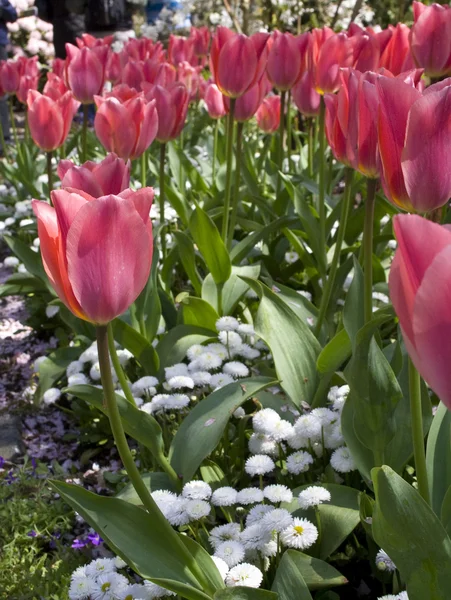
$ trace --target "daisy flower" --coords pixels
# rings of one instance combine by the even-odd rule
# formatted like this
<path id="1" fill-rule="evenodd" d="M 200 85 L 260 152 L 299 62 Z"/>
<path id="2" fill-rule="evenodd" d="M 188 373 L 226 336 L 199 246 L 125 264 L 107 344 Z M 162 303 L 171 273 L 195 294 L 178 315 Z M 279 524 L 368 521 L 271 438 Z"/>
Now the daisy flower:
<path id="1" fill-rule="evenodd" d="M 329 491 L 325 488 L 321 486 L 310 486 L 299 493 L 298 499 L 299 505 L 301 509 L 307 509 L 311 507 L 316 507 L 323 502 L 327 502 L 331 500 L 331 495 Z"/>
<path id="2" fill-rule="evenodd" d="M 205 517 L 210 513 L 211 509 L 211 505 L 204 500 L 192 499 L 194 500 L 188 500 L 185 505 L 185 510 L 190 520 L 195 521 L 201 519 Z"/>
<path id="3" fill-rule="evenodd" d="M 397 569 L 395 564 L 388 555 L 382 548 L 376 555 L 375 563 L 378 569 L 382 571 L 394 572 Z"/>
<path id="4" fill-rule="evenodd" d="M 252 420 L 252 425 L 255 432 L 264 434 L 269 435 L 275 424 L 279 422 L 281 419 L 278 413 L 274 410 L 270 408 L 266 408 L 257 412 L 254 416 Z"/>
<path id="5" fill-rule="evenodd" d="M 245 554 L 245 550 L 244 545 L 237 541 L 231 540 L 220 543 L 215 550 L 215 556 L 222 559 L 228 566 L 230 568 L 236 565 L 241 562 L 244 558 Z"/>
<path id="6" fill-rule="evenodd" d="M 240 325 L 238 320 L 236 318 L 229 316 L 223 316 L 216 321 L 216 328 L 219 332 L 223 331 L 227 332 L 232 331 L 236 331 Z"/>
<path id="7" fill-rule="evenodd" d="M 315 525 L 306 519 L 300 518 L 294 518 L 293 523 L 282 531 L 280 535 L 280 539 L 283 545 L 300 550 L 306 549 L 312 546 L 316 541 L 318 537 L 318 531 Z"/>
<path id="8" fill-rule="evenodd" d="M 256 523 L 262 519 L 265 514 L 274 510 L 273 506 L 266 504 L 259 504 L 251 508 L 246 518 L 246 526 L 248 527 Z"/>
<path id="9" fill-rule="evenodd" d="M 165 376 L 166 380 L 168 380 L 174 377 L 185 376 L 189 375 L 188 374 L 188 366 L 184 363 L 178 363 L 164 369 L 165 371 Z"/>
<path id="10" fill-rule="evenodd" d="M 217 568 L 219 572 L 222 579 L 225 580 L 226 577 L 229 571 L 229 568 L 226 562 L 222 559 L 217 556 L 212 555 L 214 556 L 211 557 Z"/>
<path id="11" fill-rule="evenodd" d="M 259 488 L 245 488 L 239 491 L 237 494 L 236 502 L 239 504 L 246 505 L 262 502 L 263 500 L 263 493 Z"/>
<path id="12" fill-rule="evenodd" d="M 227 575 L 225 582 L 227 586 L 231 587 L 236 586 L 243 586 L 255 588 L 259 588 L 263 579 L 263 573 L 256 567 L 248 563 L 242 563 L 232 568 Z"/>
<path id="13" fill-rule="evenodd" d="M 220 373 L 212 375 L 209 385 L 214 389 L 222 388 L 223 387 L 234 381 L 233 377 L 232 377 L 226 373 Z"/>
<path id="14" fill-rule="evenodd" d="M 304 472 L 308 471 L 309 467 L 314 461 L 313 457 L 306 451 L 298 451 L 288 456 L 286 462 L 286 466 L 289 473 L 297 475 Z"/>
<path id="15" fill-rule="evenodd" d="M 223 372 L 235 378 L 246 377 L 249 375 L 249 369 L 244 363 L 237 361 L 231 361 L 223 365 Z"/>
<path id="16" fill-rule="evenodd" d="M 350 472 L 356 469 L 354 461 L 348 449 L 349 448 L 343 447 L 337 449 L 333 452 L 331 456 L 330 463 L 334 470 L 340 473 L 345 473 Z"/>
<path id="17" fill-rule="evenodd" d="M 272 534 L 281 532 L 292 525 L 293 521 L 293 518 L 290 512 L 285 509 L 277 508 L 272 511 L 263 516 L 263 517 L 258 524 L 263 530 Z"/>
<path id="18" fill-rule="evenodd" d="M 115 563 L 113 559 L 105 558 L 99 558 L 92 561 L 86 567 L 86 576 L 88 577 L 97 578 L 100 574 L 106 573 L 115 572 L 116 568 Z"/>
<path id="19" fill-rule="evenodd" d="M 93 591 L 95 587 L 95 580 L 85 576 L 79 576 L 75 577 L 72 575 L 71 581 L 68 594 L 70 600 L 89 600 Z"/>
<path id="20" fill-rule="evenodd" d="M 293 498 L 292 492 L 287 486 L 279 484 L 274 484 L 265 487 L 263 491 L 264 497 L 268 499 L 269 501 L 274 503 L 287 502 L 291 502 Z"/>
<path id="21" fill-rule="evenodd" d="M 258 454 L 277 455 L 278 451 L 278 447 L 276 442 L 269 436 L 263 433 L 253 433 L 250 438 L 248 444 L 249 451 L 253 454 Z"/>
<path id="22" fill-rule="evenodd" d="M 250 476 L 263 475 L 269 473 L 275 469 L 275 464 L 273 460 L 268 456 L 263 454 L 261 455 L 257 454 L 247 459 L 245 465 L 245 470 Z"/>
<path id="23" fill-rule="evenodd" d="M 194 499 L 207 500 L 211 497 L 212 490 L 209 484 L 203 481 L 193 480 L 185 484 L 182 491 L 182 496 L 190 499 Z"/>
<path id="24" fill-rule="evenodd" d="M 237 492 L 234 488 L 227 486 L 223 486 L 225 487 L 217 488 L 213 493 L 211 499 L 211 503 L 215 506 L 231 506 L 237 503 Z"/>
<path id="25" fill-rule="evenodd" d="M 247 551 L 256 550 L 260 550 L 267 544 L 271 541 L 272 537 L 272 533 L 263 529 L 260 524 L 261 522 L 261 518 L 259 521 L 251 525 L 246 527 L 241 533 L 240 537 L 240 541 L 243 545 Z"/>
<path id="26" fill-rule="evenodd" d="M 221 544 L 226 541 L 239 541 L 241 530 L 239 523 L 228 523 L 223 525 L 217 526 L 210 530 L 209 542 L 214 549 L 215 549 Z"/>

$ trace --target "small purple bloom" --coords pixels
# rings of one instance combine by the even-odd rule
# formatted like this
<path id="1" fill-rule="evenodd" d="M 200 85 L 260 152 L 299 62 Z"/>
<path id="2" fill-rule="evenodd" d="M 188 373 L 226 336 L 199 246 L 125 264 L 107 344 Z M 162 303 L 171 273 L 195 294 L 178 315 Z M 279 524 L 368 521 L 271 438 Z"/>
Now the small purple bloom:
<path id="1" fill-rule="evenodd" d="M 85 548 L 86 544 L 84 541 L 77 539 L 75 539 L 71 546 L 72 548 L 77 549 Z"/>
<path id="2" fill-rule="evenodd" d="M 34 538 L 37 537 L 37 534 L 35 530 L 31 530 L 31 531 L 27 533 L 27 536 Z"/>
<path id="3" fill-rule="evenodd" d="M 100 545 L 103 541 L 103 540 L 98 533 L 94 532 L 95 533 L 89 533 L 87 537 L 89 541 L 90 541 L 92 545 L 96 546 Z"/>
<path id="4" fill-rule="evenodd" d="M 5 460 L 1 455 L 0 458 L 0 468 L 3 468 L 4 463 L 5 465 Z"/>

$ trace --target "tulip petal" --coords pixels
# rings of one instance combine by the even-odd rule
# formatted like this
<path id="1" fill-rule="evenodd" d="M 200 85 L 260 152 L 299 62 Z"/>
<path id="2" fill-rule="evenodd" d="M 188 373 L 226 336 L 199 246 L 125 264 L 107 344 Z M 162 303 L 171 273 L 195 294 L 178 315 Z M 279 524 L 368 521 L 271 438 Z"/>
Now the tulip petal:
<path id="1" fill-rule="evenodd" d="M 148 231 L 132 202 L 110 195 L 85 204 L 78 213 L 71 226 L 67 238 L 67 255 L 69 278 L 75 295 L 89 319 L 96 323 L 105 324 L 124 312 L 137 297 L 144 287 L 149 276 L 152 258 L 152 241 Z"/>
<path id="2" fill-rule="evenodd" d="M 429 211 L 443 206 L 451 196 L 451 170 L 449 166 L 449 157 L 451 153 L 451 85 L 439 91 L 422 96 L 411 107 L 408 120 L 404 148 L 401 158 L 401 163 L 406 189 L 412 204 L 419 211 Z"/>
<path id="3" fill-rule="evenodd" d="M 52 201 L 56 212 L 61 238 L 63 251 L 65 252 L 65 243 L 68 231 L 79 210 L 89 201 L 95 199 L 91 197 L 79 194 L 75 191 L 69 191 L 66 189 L 61 189 L 52 192 Z"/>
<path id="4" fill-rule="evenodd" d="M 420 373 L 443 402 L 451 409 L 451 371 L 450 367 L 451 353 L 451 276 L 450 268 L 451 262 L 451 246 L 446 246 L 434 259 L 428 268 L 416 296 L 414 310 L 413 328 L 418 357 L 417 367 Z"/>
<path id="5" fill-rule="evenodd" d="M 62 180 L 62 186 L 65 188 L 69 187 L 75 189 L 79 189 L 84 191 L 95 198 L 104 195 L 104 192 L 91 171 L 82 166 L 78 166 L 72 165 L 71 161 L 67 160 L 65 161 L 61 161 L 58 167 L 58 174 Z M 69 163 L 70 167 L 67 171 L 64 167 L 60 169 L 61 163 Z M 61 176 L 62 172 L 65 175 Z"/>

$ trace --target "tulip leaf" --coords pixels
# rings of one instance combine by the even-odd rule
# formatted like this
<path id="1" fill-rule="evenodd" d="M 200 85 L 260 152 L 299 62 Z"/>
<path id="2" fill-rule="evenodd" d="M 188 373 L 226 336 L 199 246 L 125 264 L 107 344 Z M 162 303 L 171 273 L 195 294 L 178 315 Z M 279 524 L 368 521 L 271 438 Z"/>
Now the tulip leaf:
<path id="1" fill-rule="evenodd" d="M 293 227 L 299 224 L 299 219 L 291 217 L 285 216 L 283 217 L 277 218 L 260 230 L 253 233 L 245 237 L 233 247 L 230 253 L 230 256 L 234 264 L 240 263 L 255 247 L 258 242 L 266 238 L 271 234 L 286 227 Z"/>
<path id="2" fill-rule="evenodd" d="M 177 493 L 177 490 L 166 473 L 160 472 L 153 472 L 151 473 L 141 473 L 141 477 L 148 489 L 152 492 L 158 490 L 168 490 Z M 126 501 L 138 506 L 143 504 L 131 482 L 128 482 L 115 496 L 115 497 Z"/>
<path id="3" fill-rule="evenodd" d="M 180 362 L 186 357 L 186 352 L 192 345 L 201 344 L 213 338 L 217 338 L 217 332 L 213 329 L 209 329 L 192 325 L 181 324 L 168 331 L 158 345 L 157 350 L 160 361 L 160 370 L 162 373 L 164 368 Z"/>
<path id="4" fill-rule="evenodd" d="M 244 281 L 248 283 L 261 298 L 254 325 L 257 335 L 263 339 L 270 348 L 274 361 L 277 374 L 281 381 L 281 386 L 298 408 L 303 400 L 310 404 L 317 388 L 318 378 L 316 367 L 316 361 L 321 349 L 320 345 L 306 323 L 298 317 L 294 311 L 280 298 L 265 285 L 243 276 Z"/>
<path id="5" fill-rule="evenodd" d="M 157 374 L 159 367 L 159 358 L 153 346 L 148 342 L 146 338 L 121 319 L 117 318 L 112 323 L 114 339 L 125 348 L 130 351 L 143 368 L 146 374 L 153 375 Z"/>
<path id="6" fill-rule="evenodd" d="M 221 589 L 224 585 L 213 562 L 204 549 L 191 539 L 176 533 L 156 507 L 154 513 L 149 513 L 139 507 L 120 499 L 100 496 L 86 490 L 80 486 L 52 480 L 51 485 L 102 537 L 114 552 L 120 556 L 134 570 L 144 578 L 154 581 L 190 600 L 208 600 L 216 589 Z M 203 572 L 204 582 L 200 582 L 189 567 L 195 561 Z M 202 591 L 202 583 L 208 588 Z"/>
<path id="7" fill-rule="evenodd" d="M 148 282 L 135 302 L 136 312 L 136 317 L 143 330 L 140 329 L 140 332 L 150 344 L 154 339 L 158 330 L 161 314 L 161 304 L 158 292 L 158 284 L 157 280 L 159 256 L 159 252 L 155 240 L 154 242 L 152 266 Z"/>
<path id="8" fill-rule="evenodd" d="M 352 344 L 354 351 L 357 334 L 365 324 L 364 316 L 363 297 L 363 286 L 364 288 L 363 272 L 355 256 L 353 256 L 353 265 L 354 271 L 353 278 L 346 297 L 343 312 L 343 321 L 344 327 L 347 332 Z"/>
<path id="9" fill-rule="evenodd" d="M 217 591 L 214 596 L 214 600 L 278 600 L 277 594 L 267 590 L 241 586 L 233 586 Z"/>
<path id="10" fill-rule="evenodd" d="M 26 295 L 32 293 L 36 293 L 40 294 L 48 292 L 48 289 L 43 280 L 31 275 L 30 273 L 23 273 L 17 272 L 8 277 L 5 283 L 0 285 L 0 297 L 6 297 L 12 295 Z"/>
<path id="11" fill-rule="evenodd" d="M 232 266 L 232 272 L 228 280 L 224 285 L 222 293 L 222 301 L 223 313 L 226 315 L 232 315 L 238 303 L 243 296 L 249 289 L 249 285 L 238 276 L 242 275 L 257 279 L 259 276 L 261 267 L 258 263 L 257 265 L 249 265 L 240 267 Z M 217 310 L 217 288 L 211 275 L 209 273 L 204 280 L 202 287 L 202 298 Z"/>
<path id="12" fill-rule="evenodd" d="M 186 234 L 180 231 L 175 231 L 174 234 L 179 250 L 179 256 L 186 273 L 192 284 L 197 295 L 201 297 L 202 281 L 195 262 L 195 254 L 193 242 Z"/>
<path id="13" fill-rule="evenodd" d="M 78 359 L 82 351 L 83 347 L 77 346 L 69 347 L 59 348 L 48 355 L 39 365 L 38 371 L 39 377 L 39 384 L 35 394 L 35 396 L 38 400 L 41 399 L 44 392 L 55 385 L 66 373 L 66 369 L 70 363 Z"/>
<path id="14" fill-rule="evenodd" d="M 344 362 L 350 357 L 352 350 L 352 344 L 346 329 L 341 329 L 322 350 L 319 355 L 317 361 L 317 368 L 320 373 L 329 373 L 337 371 Z"/>
<path id="15" fill-rule="evenodd" d="M 296 600 L 312 600 L 311 594 L 299 568 L 297 562 L 293 557 L 291 551 L 287 550 L 283 555 L 276 572 L 272 586 L 272 591 L 277 593 L 279 600 L 292 600 L 296 597 Z"/>
<path id="16" fill-rule="evenodd" d="M 195 242 L 216 284 L 223 284 L 229 279 L 231 272 L 231 261 L 226 247 L 215 224 L 205 211 L 197 205 L 191 216 L 189 224 L 189 228 Z"/>
<path id="17" fill-rule="evenodd" d="M 185 481 L 189 481 L 194 475 L 202 462 L 217 446 L 224 432 L 226 426 L 231 416 L 236 409 L 260 391 L 275 384 L 273 379 L 266 377 L 255 377 L 231 383 L 213 392 L 195 406 L 183 420 L 172 442 L 170 451 L 171 463 L 176 472 Z"/>
<path id="18" fill-rule="evenodd" d="M 406 582 L 409 600 L 442 600 L 448 597 L 451 586 L 451 541 L 439 519 L 414 488 L 388 466 L 383 466 L 372 471 L 376 502 L 373 512 L 372 530 L 375 541 L 384 549 L 399 569 L 402 579 Z"/>
<path id="19" fill-rule="evenodd" d="M 426 456 L 427 468 L 432 507 L 437 515 L 441 514 L 442 507 L 445 496 L 451 484 L 451 444 L 450 440 L 451 424 L 451 413 L 443 403 L 440 403 L 431 425 L 428 438 Z"/>
<path id="20" fill-rule="evenodd" d="M 140 410 L 133 405 L 121 395 L 115 394 L 118 407 L 125 432 L 151 451 L 156 460 L 164 451 L 164 447 L 161 427 L 154 417 L 145 412 Z M 103 390 L 91 385 L 76 385 L 65 389 L 64 392 L 71 394 L 81 399 L 94 406 L 108 417 L 108 411 L 104 402 Z"/>
<path id="21" fill-rule="evenodd" d="M 319 590 L 346 584 L 349 581 L 333 567 L 324 561 L 295 550 L 289 549 L 284 554 L 288 554 L 292 564 L 300 573 L 309 590 Z"/>
<path id="22" fill-rule="evenodd" d="M 3 239 L 17 258 L 23 263 L 27 271 L 39 279 L 45 282 L 49 290 L 54 296 L 55 292 L 48 282 L 48 279 L 44 269 L 40 253 L 38 252 L 34 252 L 30 247 L 17 237 L 13 237 L 8 235 L 4 235 Z"/>
<path id="23" fill-rule="evenodd" d="M 190 325 L 200 327 L 214 331 L 216 328 L 216 323 L 219 318 L 219 316 L 215 309 L 206 301 L 200 298 L 184 295 L 181 299 L 180 305 L 184 325 Z"/>

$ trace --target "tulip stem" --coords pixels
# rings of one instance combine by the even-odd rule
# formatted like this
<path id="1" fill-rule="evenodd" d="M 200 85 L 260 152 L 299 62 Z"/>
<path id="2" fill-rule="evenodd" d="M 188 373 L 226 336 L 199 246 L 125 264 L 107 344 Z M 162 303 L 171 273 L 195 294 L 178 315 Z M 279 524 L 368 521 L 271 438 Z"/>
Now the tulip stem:
<path id="1" fill-rule="evenodd" d="M 430 505 L 430 501 L 427 472 L 424 442 L 423 422 L 422 417 L 421 386 L 421 381 L 420 376 L 409 356 L 409 384 L 410 404 L 411 418 L 412 438 L 414 453 L 414 458 L 417 481 L 419 493 L 426 502 Z"/>
<path id="2" fill-rule="evenodd" d="M 10 116 L 11 125 L 13 132 L 13 136 L 14 138 L 17 151 L 18 157 L 21 158 L 21 152 L 17 131 L 13 108 L 13 101 L 12 96 L 9 96 L 8 101 Z"/>
<path id="3" fill-rule="evenodd" d="M 227 123 L 226 171 L 226 178 L 225 195 L 223 216 L 222 229 L 222 238 L 225 243 L 227 242 L 229 219 L 231 189 L 232 177 L 233 155 L 234 122 L 234 116 L 236 99 L 230 97 L 230 105 Z"/>
<path id="4" fill-rule="evenodd" d="M 346 166 L 345 185 L 344 195 L 342 201 L 341 215 L 336 240 L 334 253 L 329 274 L 325 283 L 324 292 L 322 296 L 318 318 L 315 329 L 315 336 L 319 335 L 329 307 L 330 300 L 334 286 L 338 266 L 349 214 L 351 203 L 351 192 L 354 175 L 354 170 Z"/>
<path id="5" fill-rule="evenodd" d="M 166 147 L 166 143 L 160 143 L 160 155 L 159 178 L 160 193 L 159 198 L 160 226 L 161 245 L 162 261 L 165 261 L 166 251 L 165 224 L 165 167 Z"/>
<path id="6" fill-rule="evenodd" d="M 108 347 L 108 329 L 112 325 L 99 325 L 96 330 L 98 351 L 102 385 L 109 419 L 112 431 L 118 452 L 133 486 L 147 511 L 156 522 L 168 541 L 183 555 L 186 566 L 199 583 L 204 592 L 212 596 L 214 592 L 210 583 L 205 575 L 188 549 L 163 516 L 145 484 L 135 463 L 127 442 L 116 400 L 110 365 Z"/>
<path id="7" fill-rule="evenodd" d="M 236 148 L 236 159 L 235 182 L 235 188 L 232 200 L 232 207 L 227 243 L 227 247 L 230 252 L 232 244 L 236 224 L 238 208 L 239 192 L 240 187 L 241 167 L 242 138 L 244 123 L 240 122 L 237 125 Z"/>
<path id="8" fill-rule="evenodd" d="M 48 191 L 50 203 L 51 205 L 51 192 L 53 188 L 53 179 L 52 160 L 52 156 L 53 154 L 51 150 L 46 153 L 47 157 L 47 164 L 48 186 Z"/>
<path id="9" fill-rule="evenodd" d="M 87 135 L 88 119 L 89 107 L 87 104 L 83 104 L 83 113 L 82 136 L 81 160 L 81 164 L 82 163 L 86 162 L 87 158 Z"/>
<path id="10" fill-rule="evenodd" d="M 215 124 L 214 132 L 213 151 L 212 172 L 212 183 L 214 186 L 216 176 L 216 172 L 217 150 L 218 141 L 219 123 L 219 119 L 216 119 Z"/>
<path id="11" fill-rule="evenodd" d="M 3 152 L 4 157 L 6 158 L 7 156 L 7 150 L 5 141 L 3 128 L 1 122 L 0 123 L 0 144 L 1 148 L 0 148 Z"/>
<path id="12" fill-rule="evenodd" d="M 287 96 L 286 102 L 287 126 L 287 136 L 286 134 L 287 142 L 287 151 L 288 173 L 290 170 L 291 157 L 292 139 L 292 126 L 290 106 L 291 106 L 291 91 L 288 91 Z"/>
<path id="13" fill-rule="evenodd" d="M 313 177 L 313 167 L 314 145 L 314 119 L 309 117 L 308 122 L 308 175 L 311 180 Z"/>
<path id="14" fill-rule="evenodd" d="M 285 106 L 286 92 L 282 91 L 280 95 L 281 96 L 280 109 L 279 134 L 279 145 L 278 164 L 278 168 L 279 172 L 283 172 L 284 146 L 285 124 Z M 277 188 L 276 192 L 277 196 L 279 195 L 281 186 L 281 178 L 278 172 L 277 183 Z"/>
<path id="15" fill-rule="evenodd" d="M 366 323 L 372 320 L 372 288 L 373 284 L 372 267 L 373 241 L 374 215 L 376 186 L 378 180 L 367 178 L 367 192 L 363 238 L 364 270 L 364 322 Z"/>
<path id="16" fill-rule="evenodd" d="M 114 341 L 114 336 L 111 324 L 109 324 L 107 328 L 108 342 L 108 346 L 109 352 L 114 369 L 121 387 L 128 402 L 136 407 L 136 403 L 131 391 L 118 357 Z M 170 478 L 176 487 L 179 487 L 180 481 L 175 471 L 162 451 L 154 457 Z"/>
<path id="17" fill-rule="evenodd" d="M 146 187 L 147 179 L 147 174 L 146 170 L 147 166 L 147 158 L 146 151 L 144 151 L 141 156 L 141 187 L 144 188 Z"/>
<path id="18" fill-rule="evenodd" d="M 180 157 L 179 164 L 179 189 L 182 194 L 185 192 L 183 165 Z M 183 155 L 184 143 L 183 130 L 180 134 L 179 141 L 180 154 Z"/>
<path id="19" fill-rule="evenodd" d="M 325 204 L 326 174 L 326 159 L 325 155 L 326 149 L 325 122 L 325 106 L 324 97 L 321 96 L 320 104 L 319 121 L 319 189 L 318 202 L 319 224 L 320 228 L 319 235 L 319 245 L 322 255 L 319 257 L 320 271 L 324 279 L 327 268 L 326 235 L 326 208 Z"/>

